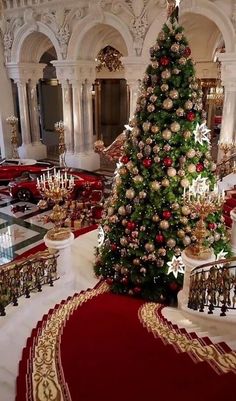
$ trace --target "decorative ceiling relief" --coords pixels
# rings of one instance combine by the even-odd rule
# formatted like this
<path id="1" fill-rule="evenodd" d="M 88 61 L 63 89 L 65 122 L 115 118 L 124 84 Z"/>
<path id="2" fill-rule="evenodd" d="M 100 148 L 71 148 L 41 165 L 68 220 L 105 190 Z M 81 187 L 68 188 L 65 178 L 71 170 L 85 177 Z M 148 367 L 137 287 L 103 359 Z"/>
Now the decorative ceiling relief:
<path id="1" fill-rule="evenodd" d="M 23 25 L 23 18 L 17 17 L 10 18 L 6 18 L 3 16 L 0 22 L 0 29 L 2 33 L 4 51 L 4 55 L 6 63 L 11 61 L 11 51 L 15 34 L 19 28 Z"/>

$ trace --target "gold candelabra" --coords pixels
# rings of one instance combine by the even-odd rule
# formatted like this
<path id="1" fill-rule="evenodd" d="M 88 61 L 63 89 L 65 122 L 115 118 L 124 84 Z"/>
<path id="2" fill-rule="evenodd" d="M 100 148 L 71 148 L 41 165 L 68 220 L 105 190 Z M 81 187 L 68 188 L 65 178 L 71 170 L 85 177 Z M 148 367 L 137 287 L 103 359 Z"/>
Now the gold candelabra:
<path id="1" fill-rule="evenodd" d="M 66 153 L 65 136 L 64 134 L 65 130 L 63 121 L 58 121 L 60 122 L 56 122 L 54 126 L 55 127 L 55 131 L 59 134 L 59 157 L 60 167 L 66 167 L 65 155 Z"/>
<path id="2" fill-rule="evenodd" d="M 68 176 L 66 171 L 62 173 L 54 169 L 53 175 L 50 175 L 48 170 L 47 176 L 44 174 L 37 178 L 37 188 L 47 200 L 46 201 L 47 203 L 51 201 L 55 204 L 49 216 L 55 227 L 47 232 L 47 236 L 49 239 L 56 240 L 62 240 L 70 237 L 70 231 L 68 228 L 62 227 L 62 223 L 63 223 L 67 216 L 66 209 L 61 206 L 60 203 L 67 199 L 69 195 L 73 190 L 74 186 L 74 176 Z M 43 207 L 45 207 L 45 203 L 43 201 Z"/>
<path id="3" fill-rule="evenodd" d="M 213 191 L 209 191 L 209 185 L 205 184 L 201 188 L 200 190 L 194 188 L 194 184 L 186 194 L 184 191 L 184 201 L 185 205 L 189 207 L 190 211 L 198 215 L 199 219 L 193 231 L 193 233 L 196 238 L 196 242 L 188 246 L 185 251 L 186 255 L 194 259 L 198 259 L 203 260 L 207 259 L 212 256 L 213 250 L 204 243 L 208 235 L 208 231 L 206 227 L 205 218 L 210 214 L 219 211 L 222 207 L 224 203 L 225 195 L 223 190 L 221 194 L 218 191 L 217 185 L 216 184 Z"/>
<path id="4" fill-rule="evenodd" d="M 11 136 L 12 154 L 12 158 L 19 158 L 18 147 L 17 129 L 18 118 L 13 115 L 10 116 L 6 118 L 6 122 L 11 126 Z"/>
<path id="5" fill-rule="evenodd" d="M 233 143 L 225 142 L 219 142 L 219 146 L 220 150 L 222 150 L 224 154 L 223 159 L 224 160 L 226 160 L 228 157 L 228 153 L 232 151 L 236 146 L 236 143 L 232 142 Z"/>

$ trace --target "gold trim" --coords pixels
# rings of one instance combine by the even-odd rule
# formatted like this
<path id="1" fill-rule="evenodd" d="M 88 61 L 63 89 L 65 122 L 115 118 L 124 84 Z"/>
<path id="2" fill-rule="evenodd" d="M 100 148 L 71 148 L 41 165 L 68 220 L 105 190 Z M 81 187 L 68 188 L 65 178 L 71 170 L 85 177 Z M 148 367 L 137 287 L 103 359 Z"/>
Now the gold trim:
<path id="1" fill-rule="evenodd" d="M 233 351 L 226 353 L 219 347 L 221 346 L 216 344 L 208 345 L 203 345 L 199 342 L 203 341 L 201 338 L 197 339 L 190 339 L 183 333 L 179 333 L 174 329 L 172 328 L 170 324 L 164 322 L 158 315 L 158 310 L 163 306 L 153 303 L 146 303 L 140 307 L 138 314 L 139 314 L 139 318 L 144 327 L 156 337 L 161 338 L 165 344 L 173 345 L 178 352 L 187 352 L 195 362 L 200 362 L 207 361 L 219 374 L 231 372 L 236 373 L 236 352 Z"/>
<path id="2" fill-rule="evenodd" d="M 32 371 L 28 373 L 32 376 L 32 401 L 43 401 L 47 400 L 54 401 L 71 401 L 69 390 L 65 382 L 62 382 L 63 376 L 63 370 L 57 358 L 58 356 L 58 341 L 63 327 L 67 320 L 74 310 L 87 301 L 99 295 L 109 291 L 109 287 L 104 281 L 96 288 L 82 293 L 75 296 L 63 304 L 60 304 L 57 309 L 54 309 L 52 313 L 42 325 L 42 327 L 35 342 L 31 355 L 33 354 Z M 27 391 L 29 395 L 30 389 L 31 391 L 29 382 L 27 380 Z"/>

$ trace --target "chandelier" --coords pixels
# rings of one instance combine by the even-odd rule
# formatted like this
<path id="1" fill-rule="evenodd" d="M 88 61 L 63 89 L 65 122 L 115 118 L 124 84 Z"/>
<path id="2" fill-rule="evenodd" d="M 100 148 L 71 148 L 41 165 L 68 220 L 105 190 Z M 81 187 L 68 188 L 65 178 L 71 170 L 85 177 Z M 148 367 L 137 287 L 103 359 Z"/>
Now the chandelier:
<path id="1" fill-rule="evenodd" d="M 224 88 L 221 83 L 221 64 L 218 60 L 217 62 L 217 77 L 216 86 L 210 88 L 210 91 L 207 96 L 207 99 L 212 101 L 214 102 L 216 106 L 222 106 L 224 101 Z"/>
<path id="2" fill-rule="evenodd" d="M 98 54 L 97 58 L 95 60 L 97 63 L 96 69 L 99 73 L 103 68 L 107 69 L 111 72 L 117 71 L 122 69 L 124 68 L 122 63 L 120 59 L 123 55 L 117 50 L 111 46 L 107 46 L 101 50 Z"/>

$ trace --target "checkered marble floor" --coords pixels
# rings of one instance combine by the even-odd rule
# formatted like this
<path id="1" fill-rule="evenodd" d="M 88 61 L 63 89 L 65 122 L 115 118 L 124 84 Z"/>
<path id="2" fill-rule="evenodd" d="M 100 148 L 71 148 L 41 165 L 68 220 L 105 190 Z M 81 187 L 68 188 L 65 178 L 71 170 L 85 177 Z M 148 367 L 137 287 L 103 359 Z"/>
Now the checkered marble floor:
<path id="1" fill-rule="evenodd" d="M 45 223 L 43 220 L 43 216 L 47 215 L 50 211 L 45 211 L 43 212 L 39 210 L 36 204 L 28 202 L 18 202 L 10 197 L 6 186 L 0 186 L 0 264 L 9 262 L 15 258 L 16 256 L 21 254 L 27 250 L 41 243 L 48 229 L 52 228 L 52 223 Z"/>

